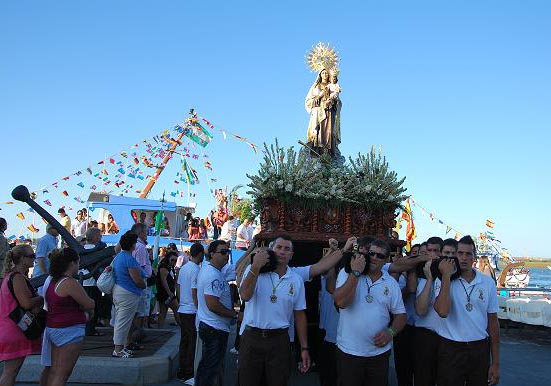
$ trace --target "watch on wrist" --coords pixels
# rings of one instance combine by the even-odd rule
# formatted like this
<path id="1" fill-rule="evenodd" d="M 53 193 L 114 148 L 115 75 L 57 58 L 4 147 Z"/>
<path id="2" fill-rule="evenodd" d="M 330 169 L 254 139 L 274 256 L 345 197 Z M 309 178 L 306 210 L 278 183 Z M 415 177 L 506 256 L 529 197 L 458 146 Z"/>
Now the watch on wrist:
<path id="1" fill-rule="evenodd" d="M 352 274 L 357 278 L 359 278 L 361 274 L 362 273 L 356 270 L 352 270 Z"/>

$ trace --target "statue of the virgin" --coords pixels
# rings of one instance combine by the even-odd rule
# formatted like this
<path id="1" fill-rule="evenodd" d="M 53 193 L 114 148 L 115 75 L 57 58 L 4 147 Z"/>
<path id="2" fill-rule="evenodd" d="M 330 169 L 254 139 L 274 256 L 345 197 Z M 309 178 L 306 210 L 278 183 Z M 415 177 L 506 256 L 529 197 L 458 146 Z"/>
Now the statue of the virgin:
<path id="1" fill-rule="evenodd" d="M 307 132 L 307 144 L 310 149 L 319 154 L 328 154 L 332 157 L 337 157 L 341 155 L 337 148 L 341 141 L 340 124 L 340 113 L 342 105 L 340 98 L 341 87 L 338 83 L 338 73 L 337 66 L 338 58 L 332 48 L 319 43 L 312 51 L 309 55 L 308 60 L 311 68 L 318 70 L 318 75 L 315 82 L 310 88 L 305 100 L 305 107 L 310 116 Z"/>

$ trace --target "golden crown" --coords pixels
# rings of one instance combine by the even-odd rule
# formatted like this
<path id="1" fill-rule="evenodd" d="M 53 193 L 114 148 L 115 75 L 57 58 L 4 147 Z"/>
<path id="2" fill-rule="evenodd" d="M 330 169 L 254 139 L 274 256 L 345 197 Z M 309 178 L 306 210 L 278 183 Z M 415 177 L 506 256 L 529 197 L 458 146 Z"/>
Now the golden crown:
<path id="1" fill-rule="evenodd" d="M 307 56 L 307 63 L 311 70 L 312 71 L 319 72 L 324 69 L 332 71 L 338 73 L 338 64 L 339 60 L 338 55 L 334 48 L 327 44 L 320 42 L 313 47 L 310 51 Z"/>

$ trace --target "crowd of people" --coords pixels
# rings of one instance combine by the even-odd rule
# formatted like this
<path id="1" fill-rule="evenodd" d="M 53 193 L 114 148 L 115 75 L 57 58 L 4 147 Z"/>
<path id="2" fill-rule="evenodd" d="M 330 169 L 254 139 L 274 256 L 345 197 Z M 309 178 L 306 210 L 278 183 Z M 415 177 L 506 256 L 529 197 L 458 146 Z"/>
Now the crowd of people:
<path id="1" fill-rule="evenodd" d="M 13 385 L 26 356 L 40 351 L 42 366 L 41 385 L 64 385 L 69 378 L 80 353 L 84 336 L 98 334 L 96 327 L 101 320 L 114 326 L 112 358 L 133 358 L 142 347 L 143 328 L 151 326 L 153 309 L 158 308 L 157 325 L 163 328 L 169 308 L 181 332 L 178 377 L 188 385 L 222 385 L 230 329 L 235 320 L 237 333 L 232 351 L 238 355 L 238 385 L 286 385 L 297 362 L 299 372 L 307 372 L 314 365 L 309 344 L 322 344 L 315 357 L 322 385 L 387 385 L 390 355 L 392 349 L 399 386 L 472 386 L 497 384 L 499 380 L 499 334 L 497 294 L 491 269 L 479 258 L 480 270 L 476 268 L 476 247 L 469 235 L 457 240 L 432 237 L 422 244 L 412 246 L 409 257 L 391 249 L 385 240 L 351 237 L 341 249 L 336 240 L 330 238 L 328 252 L 313 265 L 294 267 L 289 265 L 294 254 L 293 240 L 285 236 L 278 237 L 267 247 L 254 248 L 249 219 L 236 228 L 229 218 L 227 229 L 221 229 L 220 237 L 206 245 L 195 241 L 186 255 L 172 245 L 159 251 L 158 265 L 147 245 L 148 226 L 140 221 L 121 236 L 114 259 L 86 268 L 79 268 L 79 254 L 71 248 L 58 248 L 58 232 L 50 226 L 34 251 L 30 245 L 6 246 L 2 284 L 0 288 L 0 358 L 4 363 L 0 385 Z M 305 283 L 321 275 L 321 290 L 319 294 L 319 326 L 322 333 L 321 342 L 313 342 L 308 330 Z M 30 339 L 10 316 L 17 307 L 31 314 L 48 311 L 42 337 Z M 95 281 L 108 264 L 113 269 L 115 284 L 110 297 L 98 291 Z M 99 246 L 103 232 L 97 228 L 88 227 L 82 244 L 87 249 Z M 28 280 L 30 268 L 35 276 L 50 275 L 38 293 Z M 237 248 L 248 250 L 237 262 L 229 264 L 232 235 Z"/>

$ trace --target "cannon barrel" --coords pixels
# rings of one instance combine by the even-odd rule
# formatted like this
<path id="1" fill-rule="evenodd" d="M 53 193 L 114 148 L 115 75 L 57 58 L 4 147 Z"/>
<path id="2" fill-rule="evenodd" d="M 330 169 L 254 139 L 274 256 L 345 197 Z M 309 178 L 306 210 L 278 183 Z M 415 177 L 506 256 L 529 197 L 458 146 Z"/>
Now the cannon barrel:
<path id="1" fill-rule="evenodd" d="M 16 200 L 27 203 L 32 208 L 46 221 L 57 230 L 60 235 L 67 245 L 77 251 L 81 258 L 80 265 L 81 268 L 89 268 L 115 255 L 115 251 L 114 247 L 106 247 L 105 243 L 101 243 L 93 249 L 84 249 L 82 245 L 47 211 L 36 202 L 32 198 L 27 187 L 20 185 L 15 188 L 12 192 L 12 197 Z M 42 286 L 48 275 L 46 274 L 31 279 L 31 282 L 35 288 Z"/>

